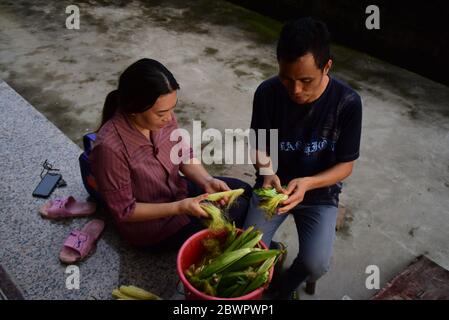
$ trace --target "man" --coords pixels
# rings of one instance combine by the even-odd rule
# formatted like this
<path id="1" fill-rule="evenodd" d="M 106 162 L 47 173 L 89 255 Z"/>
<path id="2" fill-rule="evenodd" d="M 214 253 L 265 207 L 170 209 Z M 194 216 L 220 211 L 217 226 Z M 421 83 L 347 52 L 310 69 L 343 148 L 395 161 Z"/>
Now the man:
<path id="1" fill-rule="evenodd" d="M 279 68 L 279 74 L 263 82 L 255 92 L 251 125 L 251 129 L 278 129 L 278 170 L 274 172 L 269 149 L 265 152 L 256 146 L 258 157 L 256 168 L 265 168 L 264 172 L 258 172 L 255 187 L 273 187 L 289 196 L 280 206 L 276 215 L 270 220 L 265 220 L 264 214 L 258 207 L 258 196 L 253 195 L 244 229 L 252 225 L 264 232 L 263 241 L 274 248 L 277 244 L 271 241 L 274 234 L 288 214 L 292 214 L 297 227 L 299 242 L 299 253 L 289 269 L 280 276 L 278 299 L 290 299 L 302 281 L 314 282 L 328 270 L 334 242 L 338 203 L 342 185 L 341 181 L 348 177 L 352 172 L 355 160 L 359 157 L 362 111 L 360 96 L 351 88 L 328 74 L 333 62 L 330 57 L 329 32 L 323 22 L 309 18 L 303 18 L 286 24 L 282 29 L 277 46 L 277 57 Z"/>

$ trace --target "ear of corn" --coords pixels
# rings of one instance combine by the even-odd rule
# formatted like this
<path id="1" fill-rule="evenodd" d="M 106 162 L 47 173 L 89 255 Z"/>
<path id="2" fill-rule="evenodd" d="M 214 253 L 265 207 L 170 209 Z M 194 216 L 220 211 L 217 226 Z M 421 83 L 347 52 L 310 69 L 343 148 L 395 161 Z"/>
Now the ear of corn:
<path id="1" fill-rule="evenodd" d="M 247 247 L 254 247 L 259 242 L 263 235 L 259 230 L 254 230 L 254 227 L 251 227 L 246 230 L 249 232 L 243 232 L 241 236 L 242 236 L 241 242 L 238 244 L 237 248 L 239 249 Z M 260 235 L 260 238 L 256 243 L 255 238 L 259 237 Z"/>
<path id="2" fill-rule="evenodd" d="M 245 249 L 241 249 L 225 253 L 224 253 L 216 258 L 199 273 L 199 278 L 207 278 L 211 276 L 215 273 L 217 273 L 224 270 L 233 263 L 241 258 L 250 252 L 251 252 L 251 249 L 247 248 Z"/>
<path id="3" fill-rule="evenodd" d="M 200 204 L 201 208 L 209 214 L 210 218 L 211 219 L 206 219 L 204 220 L 207 226 L 210 230 L 217 231 L 230 228 L 230 224 L 222 210 L 214 205 L 214 204 L 206 202 Z"/>
<path id="4" fill-rule="evenodd" d="M 240 247 L 245 240 L 249 233 L 250 234 L 254 228 L 255 227 L 251 226 L 250 227 L 237 237 L 235 241 L 230 244 L 229 247 L 223 252 L 229 252 L 236 249 L 240 248 Z"/>
<path id="5" fill-rule="evenodd" d="M 228 272 L 222 275 L 221 280 L 221 281 L 225 280 L 236 279 L 240 277 L 254 278 L 257 274 L 258 273 L 251 268 L 248 268 L 244 271 L 242 271 Z"/>
<path id="6" fill-rule="evenodd" d="M 247 287 L 242 291 L 242 295 L 244 295 L 253 291 L 265 284 L 268 281 L 269 277 L 269 273 L 267 270 L 266 272 L 259 274 L 255 279 L 251 281 Z"/>
<path id="7" fill-rule="evenodd" d="M 243 271 L 229 272 L 222 275 L 219 285 L 219 288 L 226 288 L 236 283 L 238 279 L 245 279 L 250 280 L 254 279 L 257 275 L 257 273 L 253 270 L 249 268 L 247 270 Z"/>
<path id="8" fill-rule="evenodd" d="M 265 260 L 262 264 L 257 270 L 257 272 L 258 274 L 267 272 L 272 266 L 276 258 L 275 256 L 270 258 L 269 258 Z"/>
<path id="9" fill-rule="evenodd" d="M 280 203 L 288 199 L 287 195 L 281 193 L 277 193 L 276 188 L 260 188 L 254 190 L 254 193 L 259 196 L 260 200 L 259 204 L 259 208 L 265 212 L 266 219 L 271 219 L 276 213 L 276 211 Z"/>
<path id="10" fill-rule="evenodd" d="M 112 296 L 117 299 L 124 300 L 137 300 L 136 298 L 129 296 L 125 294 L 118 289 L 114 289 L 112 292 Z"/>
<path id="11" fill-rule="evenodd" d="M 251 236 L 246 239 L 248 240 L 239 247 L 241 248 L 253 248 L 259 243 L 262 238 L 263 234 L 259 231 L 255 231 Z"/>
<path id="12" fill-rule="evenodd" d="M 129 285 L 131 286 L 122 286 L 124 285 L 120 286 L 119 290 L 121 293 L 138 300 L 160 300 L 162 299 L 158 296 L 150 292 L 135 286 Z"/>
<path id="13" fill-rule="evenodd" d="M 228 208 L 233 204 L 238 197 L 244 193 L 244 188 L 239 188 L 241 189 L 237 189 L 221 192 L 215 193 L 208 195 L 207 200 L 210 201 L 215 202 L 220 200 L 227 196 L 228 200 Z"/>
<path id="14" fill-rule="evenodd" d="M 241 188 L 241 189 L 232 190 L 234 191 L 230 196 L 228 200 L 227 207 L 228 210 L 233 204 L 234 206 L 235 202 L 239 196 L 240 196 L 244 193 L 244 189 Z"/>
<path id="15" fill-rule="evenodd" d="M 276 249 L 272 249 L 270 250 L 259 250 L 250 252 L 250 253 L 230 266 L 230 267 L 226 269 L 226 272 L 231 272 L 239 270 L 242 270 L 250 266 L 254 266 L 257 265 L 270 258 L 275 257 L 280 254 L 280 251 Z"/>
<path id="16" fill-rule="evenodd" d="M 278 193 L 275 188 L 259 188 L 253 190 L 255 194 L 262 198 L 270 198 L 276 196 Z"/>
<path id="17" fill-rule="evenodd" d="M 228 287 L 223 289 L 223 290 L 218 292 L 218 295 L 221 297 L 227 298 L 231 297 L 232 293 L 235 292 L 240 285 L 239 283 L 236 283 Z"/>
<path id="18" fill-rule="evenodd" d="M 230 297 L 235 298 L 233 297 L 238 297 L 243 295 L 246 287 L 254 280 L 250 281 L 249 279 L 244 279 L 242 278 L 237 281 L 237 282 L 239 285 L 232 293 Z"/>

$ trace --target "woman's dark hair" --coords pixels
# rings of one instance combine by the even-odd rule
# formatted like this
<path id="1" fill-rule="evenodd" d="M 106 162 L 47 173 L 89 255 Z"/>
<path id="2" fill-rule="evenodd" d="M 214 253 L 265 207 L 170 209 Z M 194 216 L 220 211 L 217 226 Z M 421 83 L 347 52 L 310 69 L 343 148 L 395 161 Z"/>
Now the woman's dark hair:
<path id="1" fill-rule="evenodd" d="M 157 99 L 162 95 L 167 94 L 175 90 L 179 89 L 179 85 L 171 72 L 166 67 L 156 60 L 144 58 L 137 61 L 131 65 L 120 75 L 118 89 L 111 91 L 106 97 L 103 109 L 100 128 L 119 110 L 127 114 L 144 112 L 153 106 Z"/>
<path id="2" fill-rule="evenodd" d="M 277 60 L 280 61 L 293 62 L 300 57 L 308 53 L 312 54 L 319 69 L 323 69 L 330 58 L 330 34 L 324 22 L 309 17 L 287 22 L 282 28 L 277 45 Z"/>

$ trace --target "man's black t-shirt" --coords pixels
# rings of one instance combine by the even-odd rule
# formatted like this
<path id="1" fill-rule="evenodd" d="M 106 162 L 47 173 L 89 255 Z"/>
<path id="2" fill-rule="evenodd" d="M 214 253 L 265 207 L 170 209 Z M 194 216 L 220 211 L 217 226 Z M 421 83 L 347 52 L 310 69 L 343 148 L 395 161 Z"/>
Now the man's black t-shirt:
<path id="1" fill-rule="evenodd" d="M 341 162 L 348 162 L 358 159 L 361 133 L 362 109 L 360 96 L 349 86 L 330 76 L 328 84 L 325 90 L 319 98 L 311 103 L 300 105 L 291 100 L 279 77 L 275 76 L 261 83 L 255 92 L 251 125 L 251 129 L 278 129 L 278 162 L 277 173 L 283 185 L 287 185 L 292 179 L 315 175 Z M 329 187 L 316 189 L 306 192 L 302 205 L 318 204 L 338 205 L 338 196 L 341 191 L 341 182 Z M 264 177 L 257 174 L 256 186 L 261 186 Z M 266 143 L 269 152 L 269 138 Z"/>

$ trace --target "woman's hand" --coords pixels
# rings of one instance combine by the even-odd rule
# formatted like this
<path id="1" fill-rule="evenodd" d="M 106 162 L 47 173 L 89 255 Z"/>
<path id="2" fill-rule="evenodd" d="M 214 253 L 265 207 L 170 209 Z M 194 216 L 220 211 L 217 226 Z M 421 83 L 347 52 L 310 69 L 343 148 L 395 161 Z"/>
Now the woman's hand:
<path id="1" fill-rule="evenodd" d="M 210 178 L 207 178 L 203 188 L 207 193 L 213 193 L 225 191 L 229 191 L 230 189 L 228 185 L 223 181 L 212 177 L 208 177 Z M 225 197 L 219 201 L 218 202 L 220 205 L 224 206 L 228 201 L 227 197 Z"/>
<path id="2" fill-rule="evenodd" d="M 200 202 L 205 200 L 208 196 L 208 194 L 206 193 L 196 197 L 186 198 L 180 201 L 179 202 L 179 212 L 182 214 L 188 214 L 192 216 L 194 216 L 198 218 L 209 218 L 209 215 L 201 208 L 200 203 Z"/>
<path id="3" fill-rule="evenodd" d="M 286 193 L 286 189 L 285 191 L 281 186 L 281 183 L 279 177 L 275 174 L 271 175 L 268 175 L 264 176 L 264 180 L 263 183 L 262 188 L 275 188 L 278 193 Z"/>
<path id="4" fill-rule="evenodd" d="M 298 178 L 290 181 L 284 194 L 290 195 L 288 199 L 282 202 L 282 206 L 278 210 L 278 214 L 282 214 L 286 213 L 295 207 L 303 201 L 305 193 L 309 190 L 309 180 L 306 178 Z"/>

